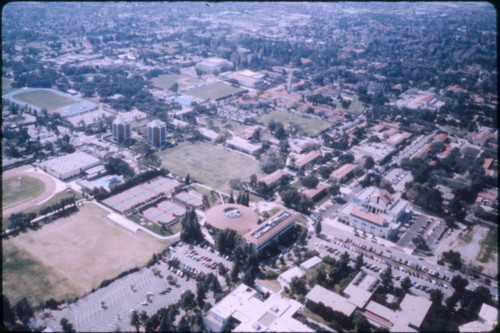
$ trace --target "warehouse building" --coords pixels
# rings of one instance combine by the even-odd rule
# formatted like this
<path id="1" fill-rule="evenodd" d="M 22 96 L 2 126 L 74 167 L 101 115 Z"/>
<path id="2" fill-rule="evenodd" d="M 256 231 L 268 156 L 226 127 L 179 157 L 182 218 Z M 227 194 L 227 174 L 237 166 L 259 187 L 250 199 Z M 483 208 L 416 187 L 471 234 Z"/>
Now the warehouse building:
<path id="1" fill-rule="evenodd" d="M 60 179 L 65 180 L 79 175 L 86 170 L 96 166 L 100 164 L 99 159 L 83 152 L 75 152 L 70 154 L 48 160 L 41 163 L 39 167 L 51 175 Z"/>

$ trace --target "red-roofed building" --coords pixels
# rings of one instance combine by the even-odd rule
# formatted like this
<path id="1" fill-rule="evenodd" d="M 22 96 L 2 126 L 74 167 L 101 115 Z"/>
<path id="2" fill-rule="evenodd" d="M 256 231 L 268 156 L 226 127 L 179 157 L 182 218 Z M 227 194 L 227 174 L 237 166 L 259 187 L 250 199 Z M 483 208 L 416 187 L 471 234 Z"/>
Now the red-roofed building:
<path id="1" fill-rule="evenodd" d="M 295 166 L 300 169 L 305 168 L 311 165 L 313 161 L 322 155 L 320 151 L 312 151 L 310 152 L 301 158 L 300 158 L 294 162 Z"/>
<path id="2" fill-rule="evenodd" d="M 267 186 L 271 186 L 275 184 L 283 178 L 283 176 L 284 176 L 288 174 L 285 170 L 281 169 L 279 169 L 277 170 L 263 178 L 262 180 Z"/>
<path id="3" fill-rule="evenodd" d="M 449 145 L 445 145 L 445 150 L 442 152 L 436 155 L 439 159 L 443 159 L 447 157 L 452 153 L 455 148 L 454 148 Z"/>
<path id="4" fill-rule="evenodd" d="M 499 194 L 486 191 L 482 191 L 484 192 L 479 193 L 476 199 L 476 203 L 486 205 L 491 207 L 498 206 L 498 195 Z"/>
<path id="5" fill-rule="evenodd" d="M 439 134 L 434 137 L 434 141 L 443 142 L 448 138 L 448 137 L 446 133 L 441 133 Z"/>
<path id="6" fill-rule="evenodd" d="M 360 164 L 351 164 L 347 163 L 349 164 L 345 164 L 336 170 L 335 170 L 331 173 L 329 177 L 330 179 L 331 180 L 335 182 L 340 183 L 344 182 L 347 178 L 349 178 L 352 173 L 356 170 L 360 168 Z"/>
<path id="7" fill-rule="evenodd" d="M 316 201 L 323 197 L 327 192 L 328 186 L 327 184 L 321 183 L 317 183 L 319 184 L 315 187 L 317 188 L 310 189 L 306 189 L 301 192 L 303 194 L 309 199 Z"/>

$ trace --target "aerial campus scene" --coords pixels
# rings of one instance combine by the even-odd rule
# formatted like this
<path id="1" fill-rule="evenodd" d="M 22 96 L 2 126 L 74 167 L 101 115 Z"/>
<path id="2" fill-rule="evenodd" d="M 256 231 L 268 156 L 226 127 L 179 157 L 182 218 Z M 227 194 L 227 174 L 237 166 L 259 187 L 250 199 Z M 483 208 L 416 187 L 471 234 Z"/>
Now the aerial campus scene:
<path id="1" fill-rule="evenodd" d="M 496 8 L 488 2 L 10 2 L 2 9 L 2 330 L 42 332 L 316 332 L 485 332 L 498 330 L 498 224 L 497 29 Z"/>

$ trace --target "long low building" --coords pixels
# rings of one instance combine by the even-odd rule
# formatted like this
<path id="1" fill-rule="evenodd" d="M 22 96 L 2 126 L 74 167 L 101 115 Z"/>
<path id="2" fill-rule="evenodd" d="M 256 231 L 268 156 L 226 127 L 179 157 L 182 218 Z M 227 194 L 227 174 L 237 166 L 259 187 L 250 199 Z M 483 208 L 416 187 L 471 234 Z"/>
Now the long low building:
<path id="1" fill-rule="evenodd" d="M 257 227 L 251 231 L 244 235 L 244 239 L 253 246 L 254 251 L 259 251 L 269 245 L 287 231 L 292 228 L 294 224 L 296 219 L 296 215 L 286 211 L 282 210 L 269 218 Z"/>
<path id="2" fill-rule="evenodd" d="M 97 158 L 83 152 L 75 152 L 70 154 L 59 157 L 54 158 L 40 163 L 39 167 L 45 171 L 53 176 L 58 178 L 64 180 L 77 176 L 84 172 L 84 171 L 100 164 L 100 160 Z"/>
<path id="3" fill-rule="evenodd" d="M 356 306 L 352 304 L 344 297 L 317 284 L 314 287 L 306 296 L 306 301 L 315 304 L 322 303 L 326 306 L 331 308 L 332 310 L 341 312 L 348 317 L 352 315 L 356 308 Z"/>
<path id="4" fill-rule="evenodd" d="M 348 163 L 333 171 L 332 172 L 329 177 L 332 181 L 339 183 L 344 182 L 354 171 L 359 169 L 361 165 L 355 164 L 350 164 Z"/>
<path id="5" fill-rule="evenodd" d="M 233 137 L 231 138 L 226 140 L 226 145 L 231 148 L 238 150 L 251 155 L 255 155 L 259 153 L 263 145 L 259 145 L 253 144 L 246 140 L 239 137 Z"/>

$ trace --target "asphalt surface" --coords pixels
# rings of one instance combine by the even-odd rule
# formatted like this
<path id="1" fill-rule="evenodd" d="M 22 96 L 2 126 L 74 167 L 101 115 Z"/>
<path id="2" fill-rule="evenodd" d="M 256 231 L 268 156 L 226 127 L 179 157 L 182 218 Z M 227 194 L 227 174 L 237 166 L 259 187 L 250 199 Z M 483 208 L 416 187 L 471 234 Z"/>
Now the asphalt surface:
<path id="1" fill-rule="evenodd" d="M 483 286 L 489 289 L 494 298 L 498 299 L 497 281 L 492 281 L 492 285 L 488 286 L 482 282 L 472 279 L 465 275 L 459 272 L 451 272 L 446 268 L 427 261 L 422 257 L 407 253 L 396 246 L 386 246 L 380 243 L 375 243 L 369 238 L 354 237 L 349 231 L 340 229 L 327 221 L 323 221 L 322 226 L 323 234 L 328 235 L 327 239 L 320 239 L 313 235 L 308 245 L 312 249 L 317 249 L 319 245 L 332 246 L 333 241 L 340 243 L 339 251 L 343 252 L 347 250 L 352 257 L 357 255 L 356 248 L 365 252 L 371 247 L 373 251 L 367 251 L 372 255 L 376 256 L 388 262 L 386 263 L 378 263 L 378 267 L 383 271 L 388 263 L 393 266 L 393 271 L 396 276 L 398 271 L 408 275 L 408 269 L 410 272 L 412 281 L 434 288 L 440 288 L 445 295 L 451 295 L 452 289 L 447 280 L 441 278 L 446 275 L 450 279 L 455 275 L 459 275 L 469 281 L 468 289 L 473 290 L 479 286 Z M 439 274 L 437 278 L 423 271 L 426 267 L 428 271 L 434 271 Z M 448 286 L 448 289 L 437 285 L 430 280 L 438 281 L 444 285 Z M 356 241 L 357 245 L 350 243 L 344 243 L 348 239 Z M 342 244 L 353 248 L 354 250 L 342 247 Z M 416 268 L 416 265 L 422 266 L 420 270 Z M 414 276 L 412 273 L 419 274 L 419 277 Z M 366 249 L 361 248 L 364 245 Z M 318 246 L 314 245 L 318 242 Z"/>
<path id="2" fill-rule="evenodd" d="M 196 294 L 196 279 L 181 277 L 169 270 L 169 265 L 161 261 L 150 268 L 144 268 L 115 281 L 107 287 L 102 288 L 61 310 L 51 312 L 52 316 L 46 319 L 37 318 L 37 324 L 49 326 L 53 331 L 61 331 L 62 329 L 59 323 L 62 318 L 67 318 L 73 325 L 76 331 L 93 332 L 113 331 L 118 328 L 122 331 L 135 331 L 135 327 L 129 326 L 131 310 L 144 311 L 150 316 L 154 314 L 161 308 L 177 302 L 184 291 L 189 290 Z M 212 272 L 219 278 L 220 284 L 224 285 L 224 279 L 217 274 L 218 269 L 210 269 L 203 265 L 206 260 L 197 261 L 185 256 L 191 247 L 186 244 L 172 249 L 169 259 L 176 258 L 180 259 L 182 269 L 183 264 L 191 266 L 201 272 L 208 273 Z M 208 249 L 204 249 L 198 246 L 193 246 L 193 250 L 197 251 L 200 256 L 210 257 L 212 263 L 215 261 L 223 263 L 229 271 L 232 266 L 231 262 L 218 256 L 215 250 L 213 254 Z M 179 287 L 169 284 L 167 276 L 172 276 L 176 280 Z M 210 291 L 206 301 L 215 304 Z M 158 292 L 170 287 L 171 291 L 163 295 Z M 154 293 L 154 295 L 147 300 L 147 293 Z M 154 274 L 155 269 L 161 273 L 158 276 Z M 103 301 L 106 308 L 101 307 Z"/>

